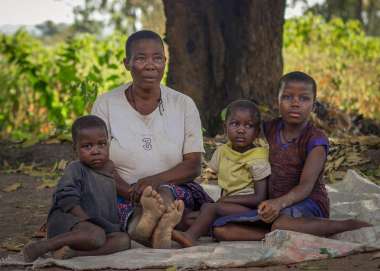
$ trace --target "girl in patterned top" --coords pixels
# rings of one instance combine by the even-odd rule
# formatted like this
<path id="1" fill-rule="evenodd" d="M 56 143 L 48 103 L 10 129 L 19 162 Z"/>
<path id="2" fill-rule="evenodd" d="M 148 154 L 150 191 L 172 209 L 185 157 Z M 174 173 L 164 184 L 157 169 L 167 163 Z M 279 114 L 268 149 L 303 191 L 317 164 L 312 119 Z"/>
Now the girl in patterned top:
<path id="1" fill-rule="evenodd" d="M 202 207 L 199 215 L 189 229 L 185 232 L 173 231 L 173 239 L 180 243 L 184 247 L 192 246 L 197 239 L 202 235 L 207 234 L 215 218 L 245 212 L 257 207 L 260 202 L 267 198 L 267 178 L 270 174 L 270 167 L 268 159 L 268 148 L 255 146 L 254 141 L 260 132 L 260 116 L 259 111 L 253 102 L 246 100 L 239 100 L 230 104 L 227 109 L 226 116 L 225 129 L 229 142 L 219 147 L 215 152 L 209 164 L 210 168 L 217 172 L 218 178 L 218 184 L 222 189 L 222 197 L 215 203 L 205 203 Z"/>
<path id="2" fill-rule="evenodd" d="M 337 233 L 372 225 L 358 220 L 329 220 L 329 201 L 323 178 L 323 172 L 329 146 L 328 139 L 322 131 L 314 127 L 309 121 L 309 117 L 313 109 L 316 99 L 316 84 L 313 78 L 303 72 L 292 72 L 283 76 L 280 81 L 278 98 L 281 117 L 264 124 L 264 132 L 270 147 L 269 152 L 269 157 L 272 173 L 268 180 L 269 199 L 261 203 L 258 207 L 258 217 L 267 224 L 266 229 L 257 227 L 253 224 L 248 225 L 234 224 L 234 219 L 224 219 L 223 223 L 216 223 L 219 227 L 214 228 L 214 235 L 219 240 L 259 240 L 264 238 L 266 232 L 277 229 L 289 230 L 323 236 L 327 236 Z"/>

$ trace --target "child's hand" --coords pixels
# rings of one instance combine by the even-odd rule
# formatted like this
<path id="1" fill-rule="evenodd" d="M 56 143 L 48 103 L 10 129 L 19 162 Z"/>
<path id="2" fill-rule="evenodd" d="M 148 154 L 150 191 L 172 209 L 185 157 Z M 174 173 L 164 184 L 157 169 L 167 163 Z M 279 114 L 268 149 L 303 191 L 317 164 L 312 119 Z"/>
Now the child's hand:
<path id="1" fill-rule="evenodd" d="M 258 207 L 258 213 L 263 221 L 267 223 L 271 223 L 272 222 L 278 217 L 281 210 L 281 203 L 277 201 L 275 200 L 277 199 L 273 199 L 271 200 L 267 200 L 262 202 Z"/>

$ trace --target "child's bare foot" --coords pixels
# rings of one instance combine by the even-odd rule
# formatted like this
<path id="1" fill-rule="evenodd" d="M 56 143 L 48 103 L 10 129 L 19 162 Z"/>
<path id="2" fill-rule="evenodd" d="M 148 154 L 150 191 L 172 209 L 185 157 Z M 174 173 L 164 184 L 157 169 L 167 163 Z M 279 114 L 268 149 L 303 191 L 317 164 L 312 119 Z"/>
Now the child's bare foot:
<path id="1" fill-rule="evenodd" d="M 49 251 L 47 241 L 43 241 L 31 242 L 24 246 L 22 253 L 24 257 L 24 261 L 27 262 L 32 262 L 36 260 L 39 257 L 43 255 Z"/>
<path id="2" fill-rule="evenodd" d="M 172 233 L 174 228 L 181 220 L 184 209 L 184 204 L 182 200 L 176 200 L 170 205 L 168 207 L 166 211 L 162 216 L 153 234 L 152 241 L 152 248 L 171 248 Z"/>
<path id="3" fill-rule="evenodd" d="M 141 197 L 140 202 L 142 206 L 142 213 L 141 217 L 136 226 L 135 229 L 130 232 L 131 237 L 136 240 L 148 240 L 152 235 L 153 231 L 157 224 L 159 220 L 165 211 L 165 206 L 163 200 L 159 194 L 154 190 L 149 185 L 143 192 Z"/>
<path id="4" fill-rule="evenodd" d="M 177 242 L 183 247 L 190 247 L 194 245 L 195 240 L 185 232 L 174 230 L 173 231 L 172 236 L 172 240 L 176 241 Z"/>
<path id="5" fill-rule="evenodd" d="M 53 258 L 58 259 L 67 259 L 72 258 L 76 256 L 75 250 L 72 249 L 68 246 L 63 246 L 63 247 L 57 250 L 52 253 Z"/>

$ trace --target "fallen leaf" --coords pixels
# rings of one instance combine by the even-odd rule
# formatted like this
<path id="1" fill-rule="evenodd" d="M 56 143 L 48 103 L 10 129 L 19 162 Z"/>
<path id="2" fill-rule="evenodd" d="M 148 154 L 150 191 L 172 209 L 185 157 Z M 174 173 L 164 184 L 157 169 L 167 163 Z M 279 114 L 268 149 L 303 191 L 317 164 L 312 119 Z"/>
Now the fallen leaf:
<path id="1" fill-rule="evenodd" d="M 23 248 L 24 244 L 10 241 L 6 242 L 5 242 L 1 244 L 1 246 L 2 248 L 7 250 L 10 251 L 19 252 Z"/>
<path id="2" fill-rule="evenodd" d="M 7 193 L 16 191 L 17 190 L 22 187 L 21 183 L 17 182 L 18 183 L 13 183 L 13 184 L 6 187 L 7 188 L 2 189 L 3 192 L 7 192 Z"/>
<path id="3" fill-rule="evenodd" d="M 342 156 L 340 157 L 333 163 L 333 167 L 334 169 L 338 169 L 341 165 L 345 159 L 345 158 L 346 157 Z"/>
<path id="4" fill-rule="evenodd" d="M 53 138 L 49 139 L 43 142 L 45 144 L 59 144 L 62 142 L 58 139 L 56 138 Z"/>
<path id="5" fill-rule="evenodd" d="M 69 162 L 63 159 L 58 163 L 57 168 L 59 170 L 64 170 L 66 167 L 68 163 Z"/>
<path id="6" fill-rule="evenodd" d="M 56 186 L 58 182 L 58 178 L 54 178 L 56 179 L 44 179 L 42 180 L 42 184 L 41 184 L 36 188 L 39 190 L 47 188 L 52 188 Z"/>

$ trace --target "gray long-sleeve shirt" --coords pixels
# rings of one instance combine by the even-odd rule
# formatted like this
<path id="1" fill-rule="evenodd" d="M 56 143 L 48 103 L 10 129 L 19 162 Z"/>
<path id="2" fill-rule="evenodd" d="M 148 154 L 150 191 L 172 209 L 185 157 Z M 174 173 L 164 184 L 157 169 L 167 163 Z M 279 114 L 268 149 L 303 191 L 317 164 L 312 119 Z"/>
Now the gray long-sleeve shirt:
<path id="1" fill-rule="evenodd" d="M 57 211 L 65 213 L 69 213 L 72 208 L 79 205 L 91 219 L 89 221 L 103 228 L 107 233 L 121 230 L 120 229 L 117 205 L 117 200 L 116 187 L 113 178 L 97 172 L 78 161 L 74 161 L 68 165 L 64 172 L 64 174 L 61 178 L 53 195 L 53 203 L 49 213 L 48 221 L 51 218 L 57 219 L 57 216 L 52 216 L 53 213 Z M 73 221 L 62 221 L 62 223 L 76 223 Z"/>

